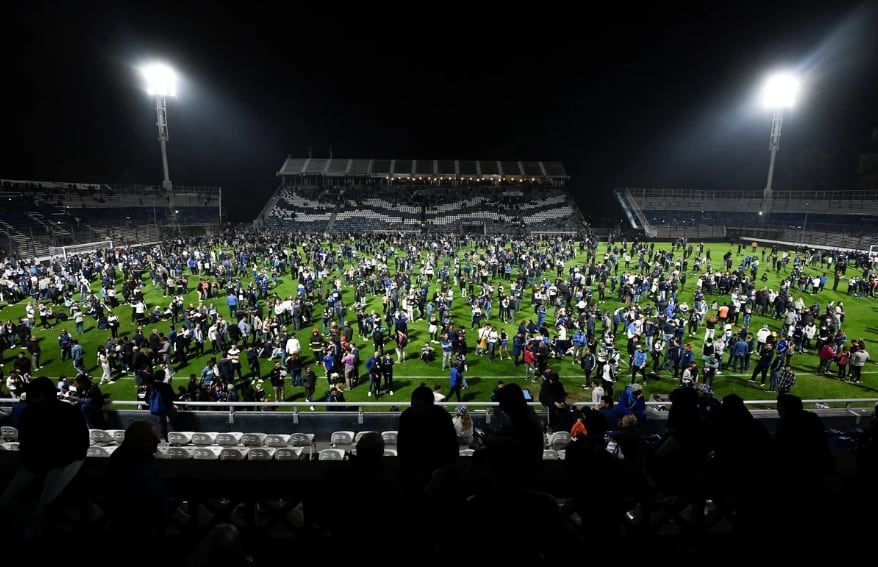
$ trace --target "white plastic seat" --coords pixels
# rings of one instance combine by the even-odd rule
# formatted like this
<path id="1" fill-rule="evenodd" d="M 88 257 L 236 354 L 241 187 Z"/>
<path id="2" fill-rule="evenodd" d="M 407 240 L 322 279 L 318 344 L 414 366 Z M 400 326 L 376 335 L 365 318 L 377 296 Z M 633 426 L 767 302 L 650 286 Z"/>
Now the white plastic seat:
<path id="1" fill-rule="evenodd" d="M 189 447 L 169 446 L 167 450 L 167 459 L 184 460 L 191 459 L 193 455 L 192 454 L 193 449 Z"/>
<path id="2" fill-rule="evenodd" d="M 89 429 L 89 436 L 91 445 L 115 445 L 116 441 L 113 435 L 102 429 Z"/>
<path id="3" fill-rule="evenodd" d="M 230 447 L 226 446 L 221 449 L 219 458 L 222 460 L 246 460 L 250 449 L 246 447 Z"/>
<path id="4" fill-rule="evenodd" d="M 116 443 L 120 445 L 123 443 L 125 435 L 125 429 L 108 429 L 104 430 L 113 437 Z"/>
<path id="5" fill-rule="evenodd" d="M 16 427 L 12 426 L 0 426 L 0 438 L 4 442 L 18 442 L 18 431 Z"/>
<path id="6" fill-rule="evenodd" d="M 274 455 L 275 460 L 299 460 L 303 451 L 303 447 L 285 447 L 281 448 L 276 448 Z"/>
<path id="7" fill-rule="evenodd" d="M 174 446 L 179 446 L 186 445 L 190 444 L 192 436 L 194 432 L 188 431 L 172 431 L 168 433 L 168 444 Z"/>
<path id="8" fill-rule="evenodd" d="M 264 445 L 264 441 L 266 437 L 266 433 L 245 433 L 241 435 L 240 444 L 248 447 L 261 447 Z"/>
<path id="9" fill-rule="evenodd" d="M 469 448 L 460 448 L 459 451 L 459 456 L 469 457 L 473 456 L 475 451 L 473 449 Z"/>
<path id="10" fill-rule="evenodd" d="M 396 457 L 398 454 L 396 449 L 391 449 L 385 448 L 383 454 L 385 457 L 389 456 Z"/>
<path id="11" fill-rule="evenodd" d="M 315 438 L 315 434 L 311 433 L 305 433 L 297 432 L 289 435 L 289 444 L 292 446 L 303 447 L 307 447 L 313 445 Z"/>
<path id="12" fill-rule="evenodd" d="M 268 434 L 264 439 L 264 445 L 268 447 L 273 447 L 277 448 L 288 447 L 290 446 L 290 434 Z"/>
<path id="13" fill-rule="evenodd" d="M 386 447 L 395 447 L 398 443 L 398 431 L 394 430 L 381 431 L 382 440 L 383 439 Z"/>
<path id="14" fill-rule="evenodd" d="M 9 451 L 19 451 L 19 442 L 15 441 L 11 441 L 5 442 L 0 443 L 0 450 Z"/>
<path id="15" fill-rule="evenodd" d="M 342 449 L 336 448 L 327 448 L 319 451 L 318 456 L 318 461 L 341 461 L 345 460 L 346 456 L 346 452 Z"/>
<path id="16" fill-rule="evenodd" d="M 221 448 L 214 446 L 198 446 L 192 449 L 192 458 L 196 460 L 218 460 L 220 456 Z"/>
<path id="17" fill-rule="evenodd" d="M 271 460 L 274 458 L 276 450 L 275 448 L 267 447 L 249 447 L 247 455 L 248 460 Z"/>
<path id="18" fill-rule="evenodd" d="M 560 456 L 557 450 L 551 449 L 547 449 L 543 451 L 543 460 L 560 460 Z"/>
<path id="19" fill-rule="evenodd" d="M 231 447 L 236 446 L 241 444 L 241 440 L 244 434 L 240 432 L 226 432 L 224 433 L 218 433 L 215 438 L 215 443 L 220 446 Z"/>
<path id="20" fill-rule="evenodd" d="M 305 433 L 298 432 L 290 434 L 289 444 L 294 447 L 308 448 L 309 454 L 308 452 L 309 459 L 313 457 L 315 445 L 315 434 L 311 433 Z"/>
<path id="21" fill-rule="evenodd" d="M 194 432 L 191 437 L 191 444 L 198 446 L 206 446 L 215 445 L 215 439 L 218 434 L 217 432 Z"/>
<path id="22" fill-rule="evenodd" d="M 352 431 L 339 430 L 331 432 L 330 442 L 333 448 L 340 447 L 351 448 L 353 447 L 356 434 Z"/>
<path id="23" fill-rule="evenodd" d="M 97 445 L 91 445 L 87 450 L 86 457 L 103 458 L 108 458 L 117 447 L 116 445 L 105 446 Z"/>
<path id="24" fill-rule="evenodd" d="M 557 431 L 550 434 L 548 438 L 547 449 L 560 450 L 565 449 L 571 440 L 571 434 L 566 431 Z"/>

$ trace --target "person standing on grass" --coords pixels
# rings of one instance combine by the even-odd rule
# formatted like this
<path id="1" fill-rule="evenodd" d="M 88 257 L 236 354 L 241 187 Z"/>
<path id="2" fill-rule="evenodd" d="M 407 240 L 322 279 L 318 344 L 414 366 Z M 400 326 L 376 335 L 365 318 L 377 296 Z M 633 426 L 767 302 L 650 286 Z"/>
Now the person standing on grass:
<path id="1" fill-rule="evenodd" d="M 280 362 L 275 362 L 269 376 L 272 387 L 273 387 L 275 400 L 279 402 L 285 401 L 285 378 L 283 369 Z"/>
<path id="2" fill-rule="evenodd" d="M 777 391 L 779 395 L 785 394 L 789 394 L 792 387 L 796 382 L 796 377 L 789 362 L 785 362 L 783 368 L 778 373 L 776 382 L 777 386 Z"/>
<path id="3" fill-rule="evenodd" d="M 462 363 L 456 362 L 452 364 L 449 377 L 450 383 L 450 390 L 447 399 L 451 399 L 453 395 L 456 396 L 457 402 L 461 402 L 461 390 L 463 386 L 463 380 L 464 382 Z"/>
<path id="4" fill-rule="evenodd" d="M 381 370 L 384 382 L 384 391 L 388 392 L 393 397 L 393 372 L 394 360 L 389 351 L 384 356 L 381 366 Z"/>
<path id="5" fill-rule="evenodd" d="M 305 399 L 308 403 L 312 403 L 316 385 L 317 378 L 311 367 L 307 366 L 302 374 L 302 385 L 304 389 Z M 316 411 L 313 405 L 308 408 L 312 411 Z"/>
<path id="6" fill-rule="evenodd" d="M 856 345 L 856 350 L 852 350 L 850 361 L 851 383 L 860 383 L 863 367 L 865 366 L 866 362 L 870 360 L 870 356 L 863 343 L 857 340 L 854 344 Z"/>

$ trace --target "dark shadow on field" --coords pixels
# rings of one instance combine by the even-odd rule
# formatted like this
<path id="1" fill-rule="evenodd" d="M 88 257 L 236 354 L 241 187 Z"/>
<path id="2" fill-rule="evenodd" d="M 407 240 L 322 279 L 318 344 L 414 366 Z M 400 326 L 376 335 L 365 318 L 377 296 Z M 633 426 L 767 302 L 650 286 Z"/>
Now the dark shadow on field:
<path id="1" fill-rule="evenodd" d="M 412 387 L 412 380 L 403 378 L 398 378 L 394 377 L 392 385 L 395 392 L 397 391 Z"/>
<path id="2" fill-rule="evenodd" d="M 466 380 L 467 384 L 470 388 L 465 389 L 461 391 L 461 402 L 487 401 L 487 399 L 478 399 L 476 393 L 467 391 L 474 386 L 478 386 L 486 379 L 475 377 L 466 376 Z"/>

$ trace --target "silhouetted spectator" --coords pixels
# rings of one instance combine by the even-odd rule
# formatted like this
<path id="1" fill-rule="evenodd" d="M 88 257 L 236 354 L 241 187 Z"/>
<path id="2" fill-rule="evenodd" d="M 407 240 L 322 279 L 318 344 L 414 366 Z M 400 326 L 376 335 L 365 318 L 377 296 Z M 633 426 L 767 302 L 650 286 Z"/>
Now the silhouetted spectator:
<path id="1" fill-rule="evenodd" d="M 111 455 L 104 473 L 104 487 L 109 518 L 110 541 L 118 552 L 129 551 L 151 537 L 164 534 L 168 511 L 168 495 L 165 483 L 161 476 L 154 456 L 160 440 L 154 424 L 147 420 L 134 420 L 126 428 L 123 442 Z M 132 499 L 132 489 L 137 497 Z"/>
<path id="2" fill-rule="evenodd" d="M 7 524 L 2 532 L 9 541 L 25 542 L 36 536 L 42 523 L 46 509 L 63 491 L 78 472 L 84 460 L 90 443 L 88 427 L 82 413 L 74 406 L 58 399 L 55 385 L 48 377 L 42 376 L 31 381 L 26 388 L 27 403 L 21 412 L 18 424 L 19 434 L 20 466 L 0 498 L 0 522 Z"/>

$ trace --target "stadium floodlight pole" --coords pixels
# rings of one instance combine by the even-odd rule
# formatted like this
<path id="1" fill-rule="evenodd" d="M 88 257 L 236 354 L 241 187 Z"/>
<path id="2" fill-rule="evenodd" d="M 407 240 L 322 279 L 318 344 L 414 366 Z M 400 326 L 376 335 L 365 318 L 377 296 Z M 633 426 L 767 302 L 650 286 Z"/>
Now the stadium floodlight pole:
<path id="1" fill-rule="evenodd" d="M 170 192 L 172 185 L 170 181 L 166 146 L 169 138 L 168 132 L 167 111 L 166 101 L 167 97 L 176 97 L 176 74 L 172 68 L 165 64 L 155 63 L 143 67 L 142 72 L 147 84 L 147 93 L 155 98 L 157 124 L 161 149 L 164 176 L 162 184 L 163 188 Z"/>
<path id="2" fill-rule="evenodd" d="M 770 159 L 767 179 L 763 197 L 763 211 L 770 212 L 772 196 L 772 188 L 776 155 L 779 145 L 782 128 L 784 110 L 791 107 L 795 104 L 800 82 L 796 77 L 788 73 L 777 73 L 769 77 L 764 84 L 762 95 L 764 105 L 773 111 L 770 141 Z"/>

